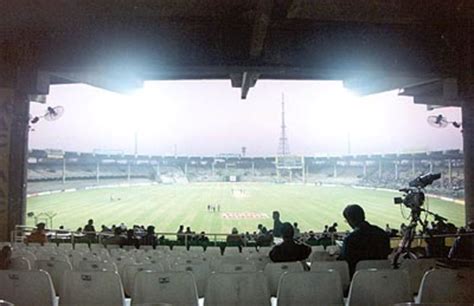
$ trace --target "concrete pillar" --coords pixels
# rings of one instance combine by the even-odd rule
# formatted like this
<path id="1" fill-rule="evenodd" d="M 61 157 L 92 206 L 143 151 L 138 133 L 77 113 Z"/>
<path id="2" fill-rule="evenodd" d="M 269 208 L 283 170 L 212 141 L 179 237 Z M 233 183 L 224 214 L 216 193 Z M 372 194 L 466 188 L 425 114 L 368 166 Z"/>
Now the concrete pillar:
<path id="1" fill-rule="evenodd" d="M 65 184 L 66 180 L 66 159 L 67 158 L 63 157 L 62 178 L 62 183 Z"/>
<path id="2" fill-rule="evenodd" d="M 462 106 L 463 140 L 464 162 L 464 181 L 465 213 L 466 223 L 474 219 L 474 99 L 464 101 Z"/>
<path id="3" fill-rule="evenodd" d="M 433 171 L 434 166 L 433 165 L 433 161 L 431 160 L 429 160 L 429 172 L 432 173 Z"/>
<path id="4" fill-rule="evenodd" d="M 10 241 L 10 233 L 14 230 L 16 225 L 25 224 L 26 206 L 26 191 L 27 169 L 29 105 L 28 95 L 22 93 L 8 88 L 0 88 L 0 241 Z"/>
<path id="5" fill-rule="evenodd" d="M 412 169 L 411 167 L 412 173 L 412 177 L 414 178 L 416 176 L 415 159 L 412 159 L 412 163 L 411 163 L 412 165 Z"/>

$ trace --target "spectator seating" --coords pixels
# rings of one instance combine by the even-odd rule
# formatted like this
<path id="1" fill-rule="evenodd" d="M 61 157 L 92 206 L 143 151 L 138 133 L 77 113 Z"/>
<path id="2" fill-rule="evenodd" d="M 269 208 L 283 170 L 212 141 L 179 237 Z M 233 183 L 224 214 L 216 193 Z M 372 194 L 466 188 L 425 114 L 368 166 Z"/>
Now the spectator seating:
<path id="1" fill-rule="evenodd" d="M 257 272 L 257 269 L 255 264 L 251 262 L 246 262 L 248 263 L 222 263 L 216 267 L 215 271 L 218 272 L 222 273 L 243 272 Z"/>
<path id="2" fill-rule="evenodd" d="M 251 306 L 255 305 L 264 306 L 270 306 L 270 295 L 266 281 L 265 276 L 263 272 L 244 272 L 242 273 L 212 273 L 208 280 L 208 284 L 205 295 L 204 306 L 220 306 L 224 305 L 229 306 Z"/>
<path id="3" fill-rule="evenodd" d="M 310 260 L 311 262 L 322 261 L 332 261 L 336 260 L 336 257 L 331 256 L 329 253 L 324 250 L 320 251 L 321 250 L 315 250 L 317 251 L 313 251 L 310 256 Z"/>
<path id="4" fill-rule="evenodd" d="M 0 272 L 0 297 L 12 303 L 16 306 L 53 306 L 55 301 L 55 291 L 50 277 L 48 273 L 44 271 L 24 271 L 2 270 Z"/>
<path id="5" fill-rule="evenodd" d="M 76 270 L 77 271 L 87 272 L 98 271 L 108 271 L 117 272 L 118 270 L 116 264 L 112 262 L 104 261 L 89 261 L 85 260 L 87 261 L 80 261 Z"/>
<path id="6" fill-rule="evenodd" d="M 264 273 L 267 279 L 269 291 L 272 297 L 277 295 L 278 284 L 280 280 L 281 275 L 286 272 L 303 272 L 304 270 L 303 266 L 301 262 L 285 262 L 283 263 L 270 263 L 265 266 Z"/>
<path id="7" fill-rule="evenodd" d="M 65 261 L 45 260 L 36 260 L 35 265 L 37 270 L 43 270 L 49 273 L 53 283 L 56 293 L 61 292 L 61 288 L 63 281 L 63 277 L 64 271 L 72 271 L 72 267 L 70 263 Z"/>
<path id="8" fill-rule="evenodd" d="M 355 273 L 352 280 L 347 301 L 347 306 L 373 306 L 392 305 L 398 303 L 411 302 L 413 299 L 409 286 L 409 281 L 408 272 L 401 270 L 384 270 L 369 269 L 365 270 L 360 270 Z"/>
<path id="9" fill-rule="evenodd" d="M 320 272 L 325 271 L 332 270 L 336 271 L 339 275 L 342 287 L 345 293 L 350 285 L 350 280 L 349 269 L 348 265 L 346 261 L 316 261 L 311 264 L 311 272 Z"/>
<path id="10" fill-rule="evenodd" d="M 410 288 L 412 293 L 414 294 L 418 293 L 419 288 L 423 277 L 426 272 L 430 270 L 436 266 L 436 259 L 428 259 L 405 260 L 402 263 L 400 269 L 403 269 L 407 271 L 410 278 Z"/>
<path id="11" fill-rule="evenodd" d="M 31 270 L 31 266 L 32 266 L 29 260 L 24 257 L 15 257 L 11 258 L 11 264 L 9 268 L 12 270 L 17 270 L 24 271 Z"/>
<path id="12" fill-rule="evenodd" d="M 205 291 L 210 273 L 210 267 L 209 263 L 205 262 L 194 264 L 179 264 L 174 266 L 173 269 L 175 271 L 184 271 L 192 273 L 194 277 L 196 283 L 198 294 L 200 298 L 204 297 Z"/>
<path id="13" fill-rule="evenodd" d="M 311 305 L 316 306 L 339 305 L 343 306 L 344 304 L 343 293 L 341 285 L 341 281 L 339 275 L 336 271 L 327 271 L 323 272 L 291 272 L 285 273 L 281 276 L 278 289 L 277 298 L 277 306 L 290 306 Z"/>
<path id="14" fill-rule="evenodd" d="M 132 297 L 132 305 L 152 304 L 153 305 L 157 303 L 168 303 L 174 306 L 198 306 L 198 295 L 196 285 L 192 273 L 188 272 L 159 272 L 141 271 L 136 274 L 134 287 Z"/>
<path id="15" fill-rule="evenodd" d="M 161 272 L 165 272 L 164 267 L 158 263 L 153 264 L 132 264 L 124 266 L 122 279 L 124 288 L 126 293 L 130 296 L 133 294 L 134 283 L 135 279 L 137 273 L 142 271 Z"/>
<path id="16" fill-rule="evenodd" d="M 419 291 L 419 302 L 424 303 L 474 303 L 474 292 L 473 288 L 474 280 L 474 270 L 459 270 L 437 269 L 426 272 L 422 280 Z"/>
<path id="17" fill-rule="evenodd" d="M 74 306 L 78 305 L 99 306 L 123 306 L 125 298 L 124 295 L 121 281 L 119 275 L 115 272 L 106 271 L 92 272 L 68 271 L 64 271 L 64 282 L 60 292 L 60 306 Z"/>
<path id="18" fill-rule="evenodd" d="M 362 260 L 357 263 L 356 267 L 356 271 L 361 270 L 372 269 L 376 269 L 380 270 L 385 269 L 392 269 L 392 265 L 390 261 L 391 260 Z"/>

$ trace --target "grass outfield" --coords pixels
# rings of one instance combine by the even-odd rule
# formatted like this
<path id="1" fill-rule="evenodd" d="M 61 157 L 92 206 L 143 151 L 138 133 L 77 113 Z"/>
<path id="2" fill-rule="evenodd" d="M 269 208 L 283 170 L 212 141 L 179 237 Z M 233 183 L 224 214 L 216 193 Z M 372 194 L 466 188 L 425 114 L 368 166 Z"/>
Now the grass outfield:
<path id="1" fill-rule="evenodd" d="M 340 213 L 348 203 L 359 203 L 364 207 L 369 222 L 385 227 L 386 222 L 395 227 L 405 221 L 401 215 L 400 206 L 393 204 L 393 197 L 400 195 L 394 192 L 338 187 L 299 185 L 279 185 L 267 183 L 197 183 L 186 185 L 157 185 L 88 190 L 28 198 L 27 211 L 37 214 L 44 212 L 53 212 L 58 214 L 53 220 L 53 226 L 57 228 L 60 224 L 70 229 L 76 229 L 84 226 L 89 218 L 94 218 L 97 229 L 102 224 L 110 225 L 124 222 L 129 226 L 134 224 L 155 225 L 157 230 L 175 232 L 180 224 L 191 226 L 194 231 L 219 232 L 230 232 L 231 227 L 237 227 L 241 231 L 254 231 L 259 223 L 272 228 L 271 212 L 279 209 L 283 221 L 298 222 L 302 231 L 310 230 L 321 231 L 326 223 L 338 222 L 340 231 L 348 228 Z M 436 199 L 429 199 L 429 210 L 444 216 L 457 225 L 464 224 L 464 205 Z M 214 213 L 206 211 L 209 204 L 220 205 L 222 211 Z M 35 219 L 27 217 L 27 224 L 33 225 Z M 405 214 L 410 213 L 405 208 Z"/>

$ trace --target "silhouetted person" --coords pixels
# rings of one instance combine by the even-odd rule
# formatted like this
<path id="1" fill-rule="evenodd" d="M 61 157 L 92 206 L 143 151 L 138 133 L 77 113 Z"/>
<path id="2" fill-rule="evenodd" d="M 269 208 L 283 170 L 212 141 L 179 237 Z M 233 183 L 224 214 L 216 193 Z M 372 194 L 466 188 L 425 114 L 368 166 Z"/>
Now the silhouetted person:
<path id="1" fill-rule="evenodd" d="M 95 228 L 93 224 L 93 219 L 89 219 L 87 224 L 84 226 L 83 231 L 85 234 L 86 239 L 87 237 L 87 242 L 94 242 L 96 237 L 96 233 Z"/>
<path id="2" fill-rule="evenodd" d="M 459 236 L 455 241 L 449 252 L 449 259 L 465 259 L 474 260 L 474 221 L 470 221 L 467 229 L 462 228 L 459 230 L 459 234 L 465 234 L 469 233 L 473 235 L 467 236 Z"/>
<path id="3" fill-rule="evenodd" d="M 184 243 L 185 238 L 184 233 L 184 227 L 185 226 L 181 225 L 180 226 L 177 233 L 177 241 L 181 243 Z"/>
<path id="4" fill-rule="evenodd" d="M 11 258 L 12 252 L 10 247 L 8 246 L 4 246 L 0 252 L 0 270 L 7 270 L 10 268 L 11 262 Z"/>
<path id="5" fill-rule="evenodd" d="M 31 233 L 27 238 L 27 242 L 30 243 L 39 243 L 42 245 L 43 245 L 48 242 L 48 241 L 45 230 L 45 223 L 39 223 L 38 225 L 37 223 L 37 228 L 31 232 Z"/>
<path id="6" fill-rule="evenodd" d="M 273 236 L 276 237 L 282 237 L 282 224 L 283 224 L 280 219 L 280 213 L 277 211 L 273 211 L 272 216 L 274 221 L 273 228 Z"/>
<path id="7" fill-rule="evenodd" d="M 154 249 L 158 243 L 157 236 L 156 238 L 155 231 L 155 227 L 151 225 L 147 227 L 146 233 L 142 238 L 140 242 L 141 245 L 149 245 L 153 246 Z"/>
<path id="8" fill-rule="evenodd" d="M 301 261 L 307 259 L 311 252 L 311 247 L 297 242 L 293 239 L 294 235 L 294 227 L 289 223 L 287 222 L 282 224 L 281 229 L 282 236 L 283 242 L 273 247 L 269 254 L 270 258 L 273 262 L 288 262 Z"/>
<path id="9" fill-rule="evenodd" d="M 351 278 L 355 271 L 355 268 L 357 263 L 362 260 L 372 260 L 387 259 L 387 256 L 391 253 L 389 236 L 387 234 L 384 230 L 365 221 L 365 212 L 359 205 L 353 204 L 346 207 L 343 212 L 344 217 L 353 229 L 353 231 L 345 237 L 340 255 L 339 260 L 344 260 L 348 262 Z"/>
<path id="10" fill-rule="evenodd" d="M 135 248 L 138 248 L 139 246 L 139 242 L 137 238 L 135 237 L 134 230 L 132 229 L 128 229 L 126 233 L 127 237 L 126 238 L 122 240 L 121 247 L 126 246 L 135 246 Z"/>

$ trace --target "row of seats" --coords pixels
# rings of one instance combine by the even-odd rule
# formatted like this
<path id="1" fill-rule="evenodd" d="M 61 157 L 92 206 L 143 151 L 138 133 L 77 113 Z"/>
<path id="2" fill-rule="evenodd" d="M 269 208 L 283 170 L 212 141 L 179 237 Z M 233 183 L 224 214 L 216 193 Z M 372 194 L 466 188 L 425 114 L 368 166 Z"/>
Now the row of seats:
<path id="1" fill-rule="evenodd" d="M 281 275 L 276 296 L 277 305 L 321 305 L 380 306 L 414 301 L 409 289 L 407 272 L 402 270 L 378 270 L 373 269 L 357 271 L 351 284 L 347 301 L 344 302 L 339 274 L 333 271 L 315 272 L 287 272 Z M 131 297 L 132 305 L 141 305 L 159 303 L 167 303 L 177 306 L 198 306 L 198 292 L 193 274 L 189 272 L 163 272 L 141 271 L 136 274 L 134 288 Z M 94 272 L 66 271 L 63 285 L 60 290 L 59 306 L 83 305 L 122 306 L 125 299 L 120 278 L 116 272 L 102 271 Z M 205 291 L 204 305 L 270 305 L 271 290 L 267 284 L 264 272 L 242 272 L 238 273 L 211 273 Z M 48 273 L 44 271 L 7 271 L 0 271 L 0 298 L 11 301 L 18 306 L 51 306 L 55 304 L 55 291 Z M 418 299 L 422 303 L 472 303 L 474 299 L 472 284 L 474 280 L 474 270 L 458 270 L 438 269 L 427 272 L 423 278 Z"/>

